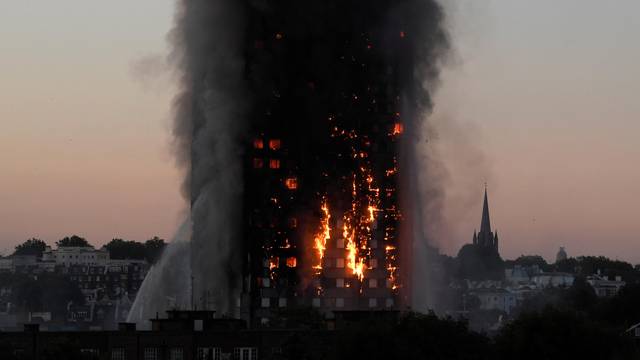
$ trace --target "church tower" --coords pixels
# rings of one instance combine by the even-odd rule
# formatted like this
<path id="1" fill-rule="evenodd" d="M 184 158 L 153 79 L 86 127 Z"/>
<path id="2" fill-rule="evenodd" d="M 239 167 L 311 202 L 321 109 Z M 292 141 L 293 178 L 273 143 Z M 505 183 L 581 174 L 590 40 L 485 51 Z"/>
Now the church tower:
<path id="1" fill-rule="evenodd" d="M 488 194 L 485 186 L 484 202 L 480 230 L 479 234 L 474 231 L 473 240 L 473 244 L 483 247 L 492 248 L 495 252 L 499 252 L 499 241 L 497 231 L 492 232 L 489 211 L 488 198 Z"/>

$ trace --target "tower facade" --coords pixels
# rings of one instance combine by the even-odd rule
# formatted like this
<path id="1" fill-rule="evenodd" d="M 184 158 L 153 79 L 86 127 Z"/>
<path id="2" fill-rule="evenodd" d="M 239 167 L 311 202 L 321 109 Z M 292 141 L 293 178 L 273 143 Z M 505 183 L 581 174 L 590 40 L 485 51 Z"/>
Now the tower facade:
<path id="1" fill-rule="evenodd" d="M 480 230 L 480 232 L 474 232 L 473 239 L 473 244 L 479 246 L 493 249 L 497 254 L 499 251 L 499 240 L 497 230 L 494 232 L 492 231 L 490 218 L 489 211 L 488 196 L 487 189 L 485 189 L 482 216 Z"/>
<path id="2" fill-rule="evenodd" d="M 398 307 L 398 294 L 402 285 L 400 277 L 398 231 L 401 218 L 397 189 L 398 179 L 398 147 L 404 132 L 399 74 L 403 64 L 394 60 L 393 51 L 403 46 L 404 32 L 397 31 L 394 39 L 387 39 L 376 30 L 385 14 L 375 12 L 375 7 L 363 7 L 351 2 L 331 2 L 324 4 L 337 9 L 319 13 L 319 18 L 310 19 L 308 28 L 290 27 L 286 17 L 295 15 L 296 6 L 290 6 L 277 16 L 257 8 L 251 10 L 248 35 L 246 72 L 251 93 L 260 94 L 253 99 L 251 138 L 247 139 L 245 156 L 244 231 L 245 254 L 243 312 L 254 325 L 268 324 L 278 318 L 278 314 L 291 308 L 310 307 L 326 313 L 337 310 L 390 310 Z M 363 15 L 356 24 L 350 19 L 341 19 L 340 14 L 354 14 L 356 10 Z"/>

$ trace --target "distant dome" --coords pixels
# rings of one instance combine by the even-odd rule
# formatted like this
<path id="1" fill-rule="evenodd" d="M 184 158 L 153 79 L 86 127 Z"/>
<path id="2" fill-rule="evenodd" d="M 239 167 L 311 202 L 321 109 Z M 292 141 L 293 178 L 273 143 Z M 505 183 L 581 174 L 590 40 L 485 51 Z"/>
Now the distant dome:
<path id="1" fill-rule="evenodd" d="M 566 260 L 567 258 L 568 257 L 564 247 L 560 247 L 560 248 L 557 254 L 556 258 L 556 262 L 559 262 L 563 260 Z"/>

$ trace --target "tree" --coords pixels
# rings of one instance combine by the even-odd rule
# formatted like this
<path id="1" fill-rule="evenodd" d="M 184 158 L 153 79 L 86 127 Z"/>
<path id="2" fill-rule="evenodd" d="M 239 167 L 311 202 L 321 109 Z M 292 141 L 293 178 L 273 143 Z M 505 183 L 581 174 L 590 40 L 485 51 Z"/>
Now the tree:
<path id="1" fill-rule="evenodd" d="M 628 340 L 620 336 L 618 332 L 597 323 L 583 314 L 568 310 L 563 310 L 547 307 L 542 312 L 525 313 L 504 327 L 496 338 L 495 343 L 498 359 L 520 359 L 524 360 L 553 359 L 626 359 L 636 358 L 637 354 Z"/>
<path id="2" fill-rule="evenodd" d="M 148 262 L 152 264 L 156 263 L 160 258 L 166 246 L 165 240 L 156 236 L 151 239 L 147 240 L 144 244 L 145 250 L 145 257 Z"/>
<path id="3" fill-rule="evenodd" d="M 538 266 L 540 270 L 549 271 L 550 266 L 545 259 L 538 255 L 522 255 L 516 259 L 513 263 L 515 265 L 519 265 L 525 267 Z"/>
<path id="4" fill-rule="evenodd" d="M 71 237 L 66 237 L 56 242 L 57 247 L 91 247 L 91 246 L 85 238 L 80 237 L 76 235 L 72 235 Z"/>
<path id="5" fill-rule="evenodd" d="M 467 244 L 462 247 L 459 252 L 457 257 L 458 267 L 456 272 L 459 279 L 482 280 L 500 280 L 504 278 L 504 262 L 496 251 L 490 248 L 485 247 L 472 244 Z"/>
<path id="6" fill-rule="evenodd" d="M 115 259 L 132 259 L 141 260 L 146 258 L 146 249 L 144 244 L 134 241 L 129 241 L 117 238 L 112 240 L 103 247 L 108 250 L 110 255 L 110 258 Z"/>
<path id="7" fill-rule="evenodd" d="M 45 250 L 47 245 L 43 240 L 32 238 L 17 246 L 15 248 L 13 255 L 34 255 L 40 258 Z"/>

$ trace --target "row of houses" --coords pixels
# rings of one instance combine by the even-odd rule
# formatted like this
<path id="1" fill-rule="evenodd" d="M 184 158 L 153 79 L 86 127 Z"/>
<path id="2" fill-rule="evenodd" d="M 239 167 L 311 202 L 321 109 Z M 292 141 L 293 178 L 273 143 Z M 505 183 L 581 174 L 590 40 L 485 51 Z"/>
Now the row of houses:
<path id="1" fill-rule="evenodd" d="M 510 315 L 517 306 L 521 304 L 529 297 L 549 288 L 568 288 L 572 286 L 576 278 L 574 274 L 561 272 L 544 272 L 535 265 L 527 267 L 517 265 L 510 269 L 505 269 L 505 281 L 467 281 L 466 286 L 467 291 L 465 296 L 473 296 L 479 299 L 479 310 L 497 310 Z M 595 294 L 599 297 L 614 297 L 626 284 L 619 275 L 611 278 L 599 273 L 587 277 L 586 282 L 593 287 Z"/>
<path id="2" fill-rule="evenodd" d="M 136 295 L 144 280 L 150 266 L 145 260 L 125 259 L 111 259 L 107 250 L 90 247 L 61 247 L 54 249 L 47 247 L 42 256 L 12 256 L 0 259 L 0 273 L 28 276 L 34 279 L 47 274 L 61 275 L 77 286 L 84 298 L 84 303 L 69 302 L 65 314 L 55 314 L 50 311 L 27 309 L 18 310 L 18 304 L 11 304 L 11 297 L 14 290 L 11 283 L 0 286 L 0 330 L 16 329 L 23 322 L 32 322 L 39 323 L 43 329 L 55 330 L 74 329 L 90 329 L 94 330 L 115 328 L 119 322 L 125 321 Z"/>

